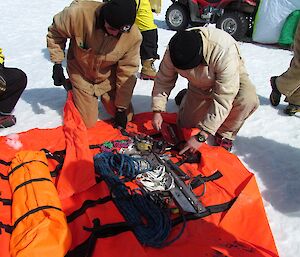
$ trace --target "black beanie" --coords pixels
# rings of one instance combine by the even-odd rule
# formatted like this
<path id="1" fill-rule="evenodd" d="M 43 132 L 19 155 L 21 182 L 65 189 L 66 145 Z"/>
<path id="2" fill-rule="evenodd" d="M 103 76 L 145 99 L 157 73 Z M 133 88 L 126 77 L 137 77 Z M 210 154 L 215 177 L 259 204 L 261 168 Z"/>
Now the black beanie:
<path id="1" fill-rule="evenodd" d="M 203 58 L 202 50 L 203 46 L 202 39 L 200 35 L 197 31 L 178 31 L 171 39 L 169 43 L 169 47 L 170 57 L 173 64 L 176 68 L 184 70 L 193 68 L 197 66 L 202 62 Z"/>
<path id="2" fill-rule="evenodd" d="M 107 2 L 103 8 L 103 16 L 105 21 L 111 26 L 116 29 L 127 30 L 129 30 L 134 23 L 135 22 L 136 14 L 136 4 L 135 0 L 112 0 L 108 2 Z"/>

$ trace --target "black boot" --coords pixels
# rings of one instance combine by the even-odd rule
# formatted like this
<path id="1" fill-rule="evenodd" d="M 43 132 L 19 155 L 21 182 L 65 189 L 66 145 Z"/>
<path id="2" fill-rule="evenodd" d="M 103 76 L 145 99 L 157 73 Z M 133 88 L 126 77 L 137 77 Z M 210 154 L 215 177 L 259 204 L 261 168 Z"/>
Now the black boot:
<path id="1" fill-rule="evenodd" d="M 5 128 L 10 127 L 16 124 L 16 117 L 13 115 L 1 115 L 0 113 L 0 128 Z"/>
<path id="2" fill-rule="evenodd" d="M 274 76 L 270 78 L 270 82 L 272 89 L 272 91 L 269 98 L 272 105 L 274 106 L 278 106 L 280 102 L 281 94 L 277 88 L 275 81 L 277 77 L 278 76 Z"/>
<path id="3" fill-rule="evenodd" d="M 175 98 L 175 101 L 176 105 L 180 106 L 181 103 L 183 98 L 187 91 L 187 89 L 181 89 L 183 90 L 179 91 Z"/>
<path id="4" fill-rule="evenodd" d="M 290 104 L 289 104 L 284 111 L 284 113 L 290 115 L 288 116 L 292 116 L 294 115 L 298 112 L 300 112 L 300 105 Z"/>

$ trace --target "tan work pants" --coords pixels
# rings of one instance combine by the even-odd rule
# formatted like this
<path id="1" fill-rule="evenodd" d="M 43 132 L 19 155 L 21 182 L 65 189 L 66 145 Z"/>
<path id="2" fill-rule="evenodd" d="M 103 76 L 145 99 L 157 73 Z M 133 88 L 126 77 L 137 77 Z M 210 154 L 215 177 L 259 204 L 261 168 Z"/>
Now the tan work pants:
<path id="1" fill-rule="evenodd" d="M 98 97 L 94 95 L 91 95 L 73 86 L 72 90 L 74 103 L 82 117 L 83 120 L 87 128 L 93 127 L 97 121 L 99 113 L 98 108 Z M 102 103 L 107 111 L 110 115 L 115 116 L 116 108 L 114 103 L 115 95 L 115 91 L 110 91 L 100 96 Z M 133 108 L 131 103 L 127 111 L 127 117 L 128 121 L 131 121 L 133 116 Z"/>
<path id="2" fill-rule="evenodd" d="M 300 105 L 300 23 L 298 23 L 297 29 L 295 34 L 294 45 L 294 56 L 287 71 L 280 76 L 276 78 L 276 85 L 278 89 L 282 94 L 286 96 L 285 102 L 286 101 L 292 104 Z"/>
<path id="3" fill-rule="evenodd" d="M 259 100 L 254 86 L 250 80 L 248 75 L 243 65 L 240 72 L 240 88 L 236 97 L 233 103 L 233 106 L 228 116 L 216 132 L 222 136 L 228 139 L 234 140 L 238 132 L 244 123 L 247 118 L 258 108 L 259 104 Z M 211 96 L 199 95 L 201 94 L 197 93 L 189 88 L 180 106 L 178 118 L 179 118 L 178 122 L 180 126 L 188 128 L 197 127 L 199 121 L 203 120 L 204 117 L 207 113 L 211 105 L 213 100 Z"/>

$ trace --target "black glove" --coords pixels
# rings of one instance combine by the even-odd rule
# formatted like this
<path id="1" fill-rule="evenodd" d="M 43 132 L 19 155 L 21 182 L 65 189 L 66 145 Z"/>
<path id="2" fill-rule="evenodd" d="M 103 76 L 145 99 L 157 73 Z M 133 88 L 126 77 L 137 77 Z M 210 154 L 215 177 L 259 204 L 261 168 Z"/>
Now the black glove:
<path id="1" fill-rule="evenodd" d="M 125 129 L 126 128 L 127 120 L 127 115 L 125 110 L 117 110 L 115 115 L 114 122 L 114 126 L 117 127 L 121 127 Z"/>
<path id="2" fill-rule="evenodd" d="M 0 95 L 6 91 L 6 80 L 4 72 L 4 65 L 2 64 L 0 64 Z"/>
<path id="3" fill-rule="evenodd" d="M 53 73 L 52 77 L 54 81 L 54 85 L 57 86 L 65 85 L 66 81 L 66 79 L 64 75 L 63 68 L 61 64 L 54 64 L 53 69 Z"/>

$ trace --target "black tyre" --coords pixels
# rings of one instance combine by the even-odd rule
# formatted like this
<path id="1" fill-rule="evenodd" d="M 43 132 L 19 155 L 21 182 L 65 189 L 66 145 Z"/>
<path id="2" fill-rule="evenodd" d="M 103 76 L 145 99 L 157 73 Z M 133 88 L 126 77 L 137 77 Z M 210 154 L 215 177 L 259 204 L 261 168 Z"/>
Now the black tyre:
<path id="1" fill-rule="evenodd" d="M 247 32 L 249 27 L 248 20 L 245 14 L 240 12 L 226 12 L 217 20 L 216 27 L 223 30 L 227 32 L 237 40 L 240 40 L 244 38 Z"/>
<path id="2" fill-rule="evenodd" d="M 171 30 L 175 30 L 177 31 L 186 29 L 189 23 L 189 18 L 187 8 L 177 3 L 173 3 L 167 10 L 165 17 L 166 22 L 168 26 Z"/>

